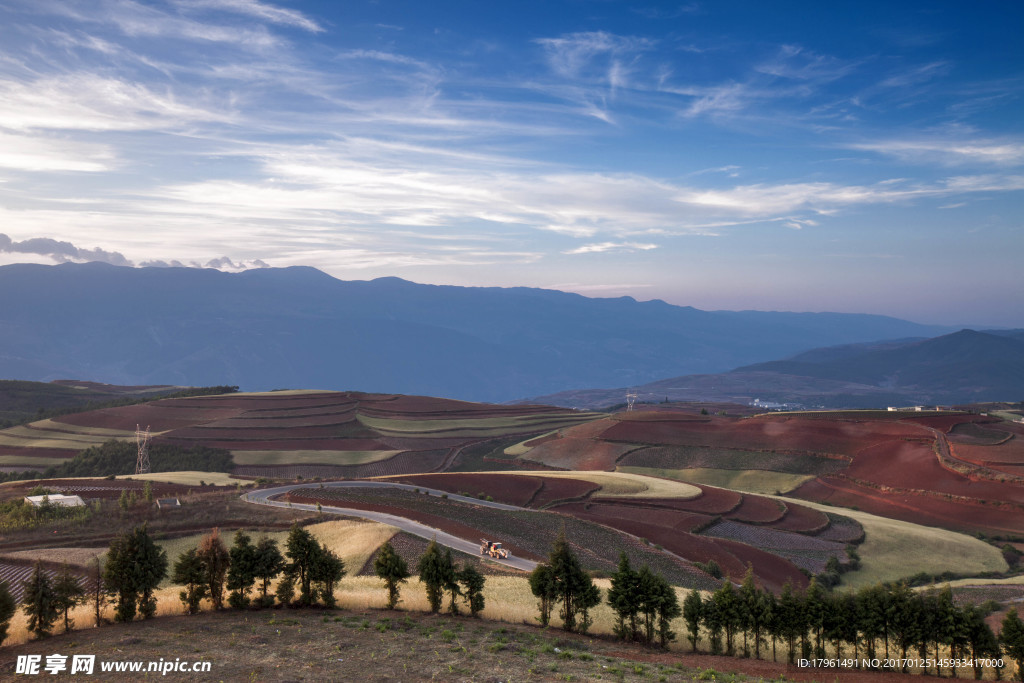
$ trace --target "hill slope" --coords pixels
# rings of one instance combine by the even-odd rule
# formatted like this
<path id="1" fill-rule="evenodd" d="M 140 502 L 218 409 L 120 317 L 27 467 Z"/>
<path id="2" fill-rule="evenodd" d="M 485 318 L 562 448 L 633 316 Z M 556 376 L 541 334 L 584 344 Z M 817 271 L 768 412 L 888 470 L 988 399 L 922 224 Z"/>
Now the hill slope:
<path id="1" fill-rule="evenodd" d="M 947 331 L 882 316 L 856 315 L 702 311 L 657 301 L 637 302 L 631 298 L 595 299 L 556 291 L 525 288 L 474 288 L 421 285 L 394 278 L 344 283 L 312 268 L 263 269 L 234 274 L 187 268 L 123 268 L 91 263 L 54 266 L 23 264 L 0 267 L 0 291 L 11 304 L 0 309 L 0 377 L 41 380 L 75 376 L 123 384 L 230 384 L 253 390 L 300 387 L 370 390 L 500 401 L 572 387 L 631 385 L 677 374 L 721 372 L 740 365 L 771 360 L 816 347 L 900 337 L 927 337 Z"/>

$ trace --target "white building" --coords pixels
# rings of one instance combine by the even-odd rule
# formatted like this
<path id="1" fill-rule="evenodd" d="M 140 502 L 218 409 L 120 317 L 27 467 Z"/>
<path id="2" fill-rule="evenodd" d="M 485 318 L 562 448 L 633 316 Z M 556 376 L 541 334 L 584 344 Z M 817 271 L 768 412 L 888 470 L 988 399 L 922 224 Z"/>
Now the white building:
<path id="1" fill-rule="evenodd" d="M 40 507 L 44 500 L 48 500 L 49 504 L 70 507 L 85 506 L 85 504 L 82 498 L 77 495 L 50 494 L 48 495 L 28 496 L 24 499 L 33 506 Z"/>

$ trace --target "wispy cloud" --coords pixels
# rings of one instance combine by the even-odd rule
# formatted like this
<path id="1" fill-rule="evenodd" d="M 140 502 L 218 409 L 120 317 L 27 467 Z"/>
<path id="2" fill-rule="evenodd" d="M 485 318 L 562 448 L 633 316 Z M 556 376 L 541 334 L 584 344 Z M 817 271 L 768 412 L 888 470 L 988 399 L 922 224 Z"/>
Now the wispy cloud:
<path id="1" fill-rule="evenodd" d="M 109 170 L 115 161 L 115 154 L 109 146 L 75 141 L 60 138 L 10 134 L 0 131 L 0 167 L 36 172 L 47 171 L 99 172 Z"/>
<path id="2" fill-rule="evenodd" d="M 603 242 L 588 244 L 562 252 L 569 255 L 583 254 L 613 252 L 623 252 L 646 251 L 658 248 L 658 245 L 649 243 L 623 242 Z"/>
<path id="3" fill-rule="evenodd" d="M 1017 140 L 966 140 L 947 137 L 942 138 L 922 139 L 895 139 L 849 144 L 848 148 L 892 156 L 905 161 L 926 164 L 937 163 L 945 165 L 980 164 L 1009 165 L 1018 165 L 1024 163 L 1024 142 Z"/>
<path id="4" fill-rule="evenodd" d="M 325 31 L 319 24 L 302 13 L 295 10 L 282 8 L 255 0 L 173 0 L 174 4 L 182 8 L 193 10 L 217 10 L 236 13 L 249 16 L 276 24 L 300 28 L 310 32 L 317 33 Z"/>

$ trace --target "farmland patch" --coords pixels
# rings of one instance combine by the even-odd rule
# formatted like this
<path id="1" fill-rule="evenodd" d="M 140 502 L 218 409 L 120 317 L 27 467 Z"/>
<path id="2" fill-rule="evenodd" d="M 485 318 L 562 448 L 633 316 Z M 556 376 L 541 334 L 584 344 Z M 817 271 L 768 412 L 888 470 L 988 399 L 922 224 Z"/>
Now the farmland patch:
<path id="1" fill-rule="evenodd" d="M 785 493 L 814 478 L 815 476 L 763 470 L 746 470 L 703 468 L 671 469 L 619 466 L 616 471 L 673 479 L 758 494 Z"/>
<path id="2" fill-rule="evenodd" d="M 251 465 L 290 465 L 313 464 L 336 465 L 342 466 L 351 465 L 362 465 L 388 459 L 403 451 L 395 450 L 372 450 L 366 451 L 326 450 L 232 450 L 234 464 L 242 466 Z"/>

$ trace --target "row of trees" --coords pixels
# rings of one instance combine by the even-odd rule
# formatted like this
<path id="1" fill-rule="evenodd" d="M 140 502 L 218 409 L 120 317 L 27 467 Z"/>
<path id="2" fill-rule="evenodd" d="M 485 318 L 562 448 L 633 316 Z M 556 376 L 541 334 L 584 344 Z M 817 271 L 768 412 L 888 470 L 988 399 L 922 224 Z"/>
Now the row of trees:
<path id="1" fill-rule="evenodd" d="M 292 527 L 285 542 L 283 554 L 274 540 L 264 536 L 255 545 L 248 534 L 238 531 L 229 550 L 215 528 L 198 545 L 180 554 L 171 571 L 171 580 L 184 588 L 178 595 L 188 614 L 197 614 L 204 599 L 216 610 L 223 609 L 225 589 L 230 608 L 285 606 L 335 605 L 335 585 L 347 573 L 343 562 L 335 553 L 298 525 Z M 157 606 L 155 590 L 167 575 L 169 563 L 165 551 L 157 546 L 143 525 L 117 537 L 111 544 L 103 567 L 96 560 L 94 581 L 95 589 L 91 592 L 98 626 L 105 605 L 113 601 L 115 621 L 123 622 L 154 617 Z M 485 605 L 483 590 L 486 578 L 470 563 L 456 568 L 450 551 L 432 541 L 418 562 L 420 581 L 424 584 L 432 613 L 440 610 L 445 593 L 450 596 L 448 611 L 459 614 L 457 598 L 463 597 L 472 616 L 476 617 Z M 29 621 L 29 630 L 37 637 L 47 636 L 62 613 L 66 631 L 74 625 L 68 612 L 88 599 L 81 581 L 67 568 L 54 580 L 38 563 L 32 576 L 24 585 L 23 609 Z M 388 609 L 394 609 L 400 600 L 400 587 L 410 576 L 407 564 L 390 543 L 384 544 L 374 563 L 375 573 L 384 580 L 388 593 Z M 0 581 L 0 644 L 17 607 L 6 584 Z M 271 582 L 283 573 L 274 593 L 270 593 Z M 257 589 L 258 597 L 250 596 Z"/>
<path id="2" fill-rule="evenodd" d="M 787 583 L 779 597 L 756 586 L 750 569 L 739 589 L 726 579 L 718 590 L 705 598 L 696 590 L 690 592 L 684 602 L 682 611 L 692 649 L 696 651 L 702 631 L 710 641 L 712 654 L 739 654 L 738 638 L 742 635 L 742 655 L 760 657 L 762 648 L 770 641 L 774 661 L 778 642 L 786 648 L 788 661 L 793 664 L 798 652 L 802 658 L 826 657 L 826 648 L 830 646 L 833 656 L 841 658 L 850 651 L 854 659 L 897 658 L 905 661 L 909 657 L 936 660 L 936 674 L 942 674 L 938 662 L 941 648 L 949 649 L 949 659 L 973 659 L 975 678 L 982 674 L 981 659 L 1002 657 L 1000 642 L 985 621 L 986 612 L 974 604 L 961 607 L 955 604 L 949 586 L 937 593 L 915 592 L 905 584 L 866 587 L 855 593 L 832 593 L 824 589 L 813 579 L 805 591 L 797 592 Z M 1024 653 L 1024 627 L 1016 637 L 1012 628 L 1004 628 L 1004 642 L 1010 655 L 1016 659 L 1016 652 Z"/>

